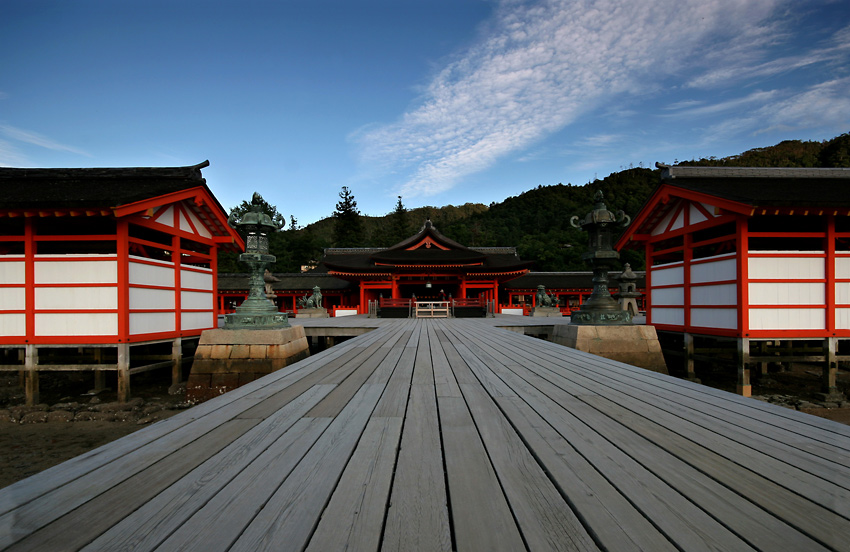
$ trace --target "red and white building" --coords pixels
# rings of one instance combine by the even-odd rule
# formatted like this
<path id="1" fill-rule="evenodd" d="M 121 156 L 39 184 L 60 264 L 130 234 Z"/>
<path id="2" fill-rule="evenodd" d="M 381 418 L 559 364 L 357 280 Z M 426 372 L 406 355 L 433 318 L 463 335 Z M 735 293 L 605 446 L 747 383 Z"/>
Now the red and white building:
<path id="1" fill-rule="evenodd" d="M 213 196 L 200 173 L 206 162 L 195 166 L 167 168 L 41 169 L 0 168 L 0 343 L 4 356 L 0 370 L 25 370 L 28 403 L 37 402 L 39 370 L 95 370 L 97 387 L 103 385 L 103 371 L 116 370 L 119 399 L 128 399 L 130 374 L 171 365 L 175 382 L 179 381 L 183 339 L 198 337 L 203 330 L 215 327 L 218 313 L 216 258 L 218 249 L 244 250 L 242 238 L 227 224 L 227 213 Z M 153 348 L 144 349 L 145 361 L 131 359 L 131 351 L 156 344 L 167 353 L 152 355 Z M 73 348 L 85 360 L 67 363 L 67 352 Z"/>
<path id="2" fill-rule="evenodd" d="M 850 339 L 850 169 L 744 168 L 660 166 L 663 172 L 660 185 L 617 243 L 616 248 L 643 248 L 646 256 L 647 322 L 660 331 L 681 334 L 689 376 L 693 377 L 694 342 L 735 342 L 738 371 L 738 392 L 748 396 L 751 392 L 749 367 L 757 362 L 763 368 L 781 352 L 790 360 L 815 360 L 824 362 L 823 391 L 835 393 L 837 360 L 845 360 L 844 342 Z"/>

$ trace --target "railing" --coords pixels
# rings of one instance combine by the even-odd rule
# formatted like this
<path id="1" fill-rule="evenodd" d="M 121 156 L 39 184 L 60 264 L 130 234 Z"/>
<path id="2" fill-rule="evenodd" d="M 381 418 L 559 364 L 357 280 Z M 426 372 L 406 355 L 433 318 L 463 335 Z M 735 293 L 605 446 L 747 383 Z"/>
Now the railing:
<path id="1" fill-rule="evenodd" d="M 443 317 L 448 318 L 449 316 L 450 301 L 415 301 L 415 318 L 428 318 Z"/>

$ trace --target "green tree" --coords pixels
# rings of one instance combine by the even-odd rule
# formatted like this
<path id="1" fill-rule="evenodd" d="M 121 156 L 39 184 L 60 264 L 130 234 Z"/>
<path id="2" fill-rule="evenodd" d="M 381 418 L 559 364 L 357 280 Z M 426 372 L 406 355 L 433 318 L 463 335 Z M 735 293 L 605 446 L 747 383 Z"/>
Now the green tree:
<path id="1" fill-rule="evenodd" d="M 410 225 L 408 212 L 402 201 L 402 196 L 398 196 L 398 200 L 395 209 L 390 215 L 390 245 L 393 245 L 409 237 L 411 233 L 410 229 Z"/>
<path id="2" fill-rule="evenodd" d="M 336 247 L 357 247 L 364 246 L 365 231 L 361 216 L 357 208 L 357 204 L 351 191 L 348 187 L 343 186 L 339 194 L 340 200 L 336 205 L 336 209 L 333 214 L 334 222 L 334 241 Z"/>

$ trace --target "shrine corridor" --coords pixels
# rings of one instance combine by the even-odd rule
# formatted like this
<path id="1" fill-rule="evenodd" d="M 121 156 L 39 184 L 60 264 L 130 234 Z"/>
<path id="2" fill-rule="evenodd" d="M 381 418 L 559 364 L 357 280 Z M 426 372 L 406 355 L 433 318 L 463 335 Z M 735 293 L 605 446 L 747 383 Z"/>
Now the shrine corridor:
<path id="1" fill-rule="evenodd" d="M 302 321 L 317 335 L 360 335 L 277 372 L 0 491 L 0 550 L 202 550 L 316 550 L 482 550 L 689 550 L 850 550 L 850 427 L 594 356 L 501 328 L 538 323 L 528 318 L 506 316 L 489 319 L 379 320 L 349 317 Z"/>

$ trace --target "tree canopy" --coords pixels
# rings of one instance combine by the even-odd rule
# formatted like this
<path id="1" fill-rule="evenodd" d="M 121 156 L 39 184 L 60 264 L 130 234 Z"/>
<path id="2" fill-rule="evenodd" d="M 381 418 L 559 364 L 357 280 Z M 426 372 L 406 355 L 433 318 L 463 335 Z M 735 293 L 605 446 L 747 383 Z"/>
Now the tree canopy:
<path id="1" fill-rule="evenodd" d="M 340 200 L 336 205 L 336 209 L 333 214 L 334 222 L 334 245 L 337 247 L 360 247 L 364 245 L 365 232 L 353 193 L 348 187 L 343 186 L 339 194 Z"/>

